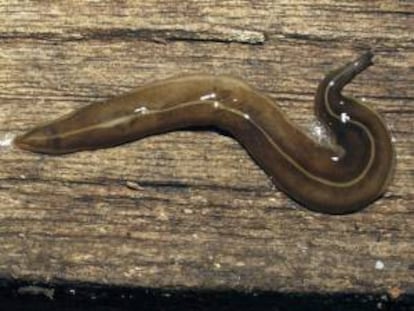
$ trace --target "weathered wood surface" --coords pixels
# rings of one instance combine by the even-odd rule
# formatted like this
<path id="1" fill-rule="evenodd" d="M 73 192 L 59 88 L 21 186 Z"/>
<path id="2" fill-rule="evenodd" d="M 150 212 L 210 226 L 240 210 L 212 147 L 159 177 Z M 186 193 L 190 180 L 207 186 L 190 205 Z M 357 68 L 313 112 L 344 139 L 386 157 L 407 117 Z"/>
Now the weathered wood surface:
<path id="1" fill-rule="evenodd" d="M 414 127 L 414 3 L 410 1 L 269 1 L 160 1 L 20 1 L 0 0 L 0 135 L 2 146 L 9 137 L 89 103 L 103 100 L 130 90 L 146 82 L 180 73 L 206 72 L 239 76 L 271 95 L 289 116 L 306 130 L 313 122 L 312 100 L 317 83 L 327 71 L 372 47 L 377 63 L 347 88 L 354 96 L 363 97 L 382 113 L 393 132 L 398 156 L 398 164 L 394 180 L 386 195 L 362 212 L 338 218 L 306 211 L 275 188 L 234 139 L 210 132 L 178 132 L 150 138 L 112 149 L 54 157 L 26 153 L 4 146 L 0 150 L 0 274 L 8 277 L 48 281 L 56 279 L 155 287 L 224 288 L 308 292 L 398 292 L 414 290 L 414 222 L 413 215 Z"/>

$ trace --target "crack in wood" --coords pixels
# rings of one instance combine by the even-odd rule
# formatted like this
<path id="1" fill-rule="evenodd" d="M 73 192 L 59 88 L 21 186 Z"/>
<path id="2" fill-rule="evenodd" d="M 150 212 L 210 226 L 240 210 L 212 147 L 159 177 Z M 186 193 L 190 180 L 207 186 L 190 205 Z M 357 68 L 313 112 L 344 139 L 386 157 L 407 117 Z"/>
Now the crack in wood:
<path id="1" fill-rule="evenodd" d="M 81 29 L 73 30 L 64 34 L 52 32 L 6 32 L 0 33 L 0 40 L 35 40 L 59 42 L 84 41 L 97 40 L 105 41 L 134 40 L 147 41 L 164 44 L 173 41 L 184 41 L 218 43 L 235 43 L 255 45 L 262 44 L 266 41 L 266 37 L 264 33 L 256 31 L 219 27 L 208 29 L 196 29 L 192 30 L 182 29 L 162 29 L 140 28 L 135 29 L 131 28 L 92 29 Z"/>
<path id="2" fill-rule="evenodd" d="M 196 190 L 217 190 L 241 192 L 252 192 L 256 193 L 271 190 L 271 188 L 258 185 L 255 187 L 246 186 L 246 187 L 239 186 L 223 185 L 203 183 L 188 183 L 177 181 L 157 181 L 144 180 L 140 181 L 134 181 L 143 188 L 155 188 L 153 189 L 162 188 L 169 188 L 176 189 L 185 188 Z M 124 186 L 132 191 L 135 191 L 126 185 L 127 180 L 122 178 L 118 179 L 103 178 L 99 178 L 99 181 L 89 181 L 71 180 L 65 179 L 65 180 L 46 178 L 48 179 L 36 178 L 26 176 L 24 179 L 15 177 L 0 178 L 0 183 L 10 184 L 11 183 L 21 183 L 25 184 L 29 183 L 43 183 L 69 185 L 105 186 Z"/>

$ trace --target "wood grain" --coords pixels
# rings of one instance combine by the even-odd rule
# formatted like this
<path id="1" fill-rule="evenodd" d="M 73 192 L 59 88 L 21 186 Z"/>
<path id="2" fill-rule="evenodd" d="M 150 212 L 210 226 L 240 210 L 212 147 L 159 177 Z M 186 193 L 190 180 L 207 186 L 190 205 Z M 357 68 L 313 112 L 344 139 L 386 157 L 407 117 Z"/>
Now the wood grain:
<path id="1" fill-rule="evenodd" d="M 268 0 L 140 1 L 0 1 L 0 264 L 0 275 L 40 281 L 62 280 L 163 288 L 185 288 L 259 290 L 287 292 L 385 292 L 397 288 L 404 292 L 414 291 L 414 104 L 414 3 L 410 1 L 334 1 L 330 0 L 272 1 Z M 314 122 L 312 101 L 317 84 L 326 72 L 370 48 L 377 54 L 374 65 L 346 89 L 352 95 L 365 99 L 384 116 L 394 135 L 398 159 L 394 181 L 384 197 L 362 212 L 347 216 L 335 217 L 313 213 L 302 208 L 277 190 L 241 147 L 229 137 L 206 131 L 182 131 L 154 137 L 111 149 L 54 157 L 25 153 L 6 145 L 10 137 L 79 107 L 126 92 L 143 83 L 181 73 L 210 73 L 235 75 L 244 79 L 270 95 L 299 126 L 308 132 Z"/>

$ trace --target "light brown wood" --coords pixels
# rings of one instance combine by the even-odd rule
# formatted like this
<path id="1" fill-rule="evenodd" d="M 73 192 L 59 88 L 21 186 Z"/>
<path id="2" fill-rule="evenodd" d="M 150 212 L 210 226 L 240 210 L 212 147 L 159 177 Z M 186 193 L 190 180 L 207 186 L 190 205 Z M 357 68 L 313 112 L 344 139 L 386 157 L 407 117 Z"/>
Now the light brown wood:
<path id="1" fill-rule="evenodd" d="M 410 1 L 235 1 L 23 1 L 0 1 L 0 143 L 0 194 L 0 275 L 23 279 L 81 281 L 138 286 L 243 289 L 303 292 L 384 292 L 398 287 L 403 293 L 414 289 L 414 156 L 414 40 L 414 4 Z M 302 208 L 272 186 L 271 182 L 233 139 L 211 132 L 178 132 L 154 137 L 111 149 L 54 157 L 26 153 L 7 146 L 8 138 L 84 105 L 126 92 L 147 82 L 181 73 L 211 73 L 237 75 L 270 95 L 297 124 L 308 131 L 313 122 L 313 96 L 318 82 L 325 73 L 371 47 L 376 55 L 375 64 L 346 89 L 350 94 L 365 99 L 384 116 L 394 135 L 398 162 L 394 181 L 384 197 L 362 212 L 347 216 L 335 217 L 313 213 Z"/>

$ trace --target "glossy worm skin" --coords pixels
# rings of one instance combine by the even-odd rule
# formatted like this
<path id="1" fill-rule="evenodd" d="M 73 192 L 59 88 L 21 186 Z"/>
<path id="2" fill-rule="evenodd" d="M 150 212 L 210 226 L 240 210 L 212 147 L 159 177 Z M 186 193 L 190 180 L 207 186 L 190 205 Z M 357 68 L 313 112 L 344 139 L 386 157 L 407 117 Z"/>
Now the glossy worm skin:
<path id="1" fill-rule="evenodd" d="M 337 147 L 322 146 L 299 129 L 286 118 L 272 100 L 238 79 L 224 76 L 198 75 L 178 77 L 146 85 L 129 94 L 101 103 L 95 103 L 51 123 L 34 129 L 15 139 L 15 145 L 28 151 L 50 154 L 61 154 L 110 147 L 152 135 L 189 127 L 206 126 L 219 128 L 231 134 L 248 152 L 270 177 L 277 187 L 311 210 L 331 214 L 345 214 L 361 210 L 384 192 L 391 178 L 395 159 L 389 132 L 379 115 L 366 105 L 341 94 L 343 87 L 362 71 L 371 65 L 372 54 L 368 51 L 356 60 L 328 74 L 318 87 L 315 100 L 316 115 L 332 132 Z"/>

